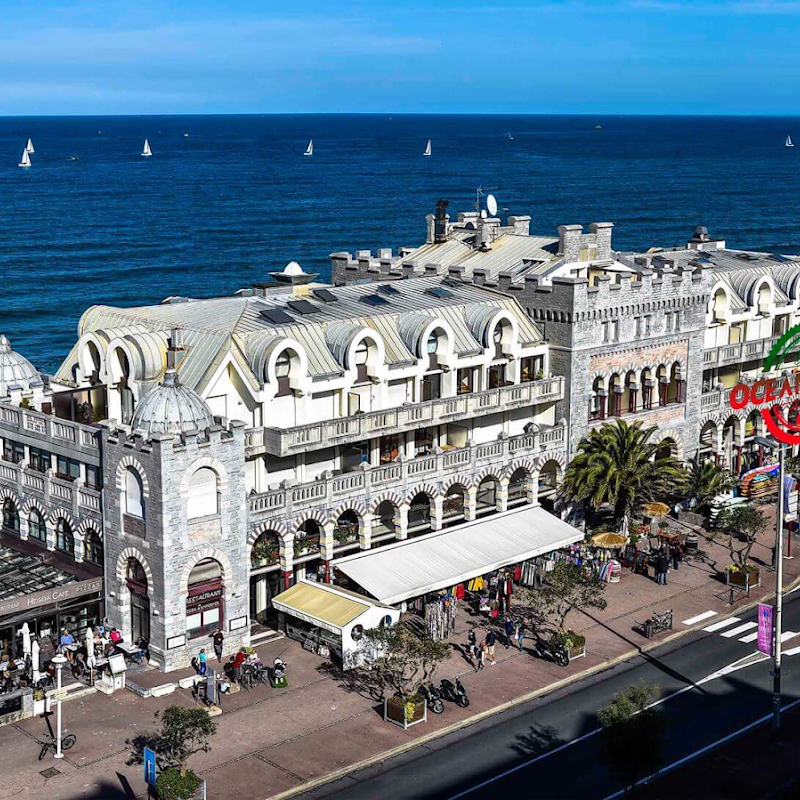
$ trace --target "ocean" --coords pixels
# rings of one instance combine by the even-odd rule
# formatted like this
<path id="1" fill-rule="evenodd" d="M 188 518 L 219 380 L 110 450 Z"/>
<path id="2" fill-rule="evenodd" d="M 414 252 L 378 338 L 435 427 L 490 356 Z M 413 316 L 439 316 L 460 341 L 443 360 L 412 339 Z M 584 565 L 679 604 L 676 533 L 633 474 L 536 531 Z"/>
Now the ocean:
<path id="1" fill-rule="evenodd" d="M 558 224 L 613 221 L 616 250 L 682 244 L 698 223 L 736 247 L 799 253 L 800 118 L 525 116 L 254 115 L 240 116 L 1 118 L 0 123 L 0 331 L 41 370 L 53 371 L 74 342 L 78 317 L 91 304 L 137 305 L 155 303 L 171 295 L 202 297 L 231 293 L 296 260 L 307 270 L 328 277 L 331 251 L 417 245 L 425 239 L 425 218 L 439 198 L 449 198 L 451 213 L 472 208 L 479 185 L 495 193 L 501 210 L 532 215 L 532 230 L 554 236 Z M 35 147 L 30 170 L 16 167 L 29 136 Z M 150 140 L 153 158 L 140 157 L 145 136 Z M 311 137 L 315 145 L 312 159 L 301 155 Z M 799 147 L 784 148 L 785 135 L 792 134 Z M 428 138 L 432 139 L 432 158 L 421 157 Z"/>

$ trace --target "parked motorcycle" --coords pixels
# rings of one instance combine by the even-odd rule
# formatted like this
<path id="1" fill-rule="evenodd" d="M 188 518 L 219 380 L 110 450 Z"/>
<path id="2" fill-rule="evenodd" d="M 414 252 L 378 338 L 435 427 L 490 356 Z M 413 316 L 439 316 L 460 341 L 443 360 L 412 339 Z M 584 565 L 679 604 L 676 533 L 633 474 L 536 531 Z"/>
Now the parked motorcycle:
<path id="1" fill-rule="evenodd" d="M 441 694 L 433 683 L 420 685 L 419 694 L 425 698 L 427 702 L 427 706 L 433 713 L 440 714 L 444 712 L 444 705 Z"/>
<path id="2" fill-rule="evenodd" d="M 270 673 L 270 685 L 274 688 L 282 688 L 287 686 L 288 684 L 286 676 L 286 666 L 282 659 L 275 657 Z"/>
<path id="3" fill-rule="evenodd" d="M 458 677 L 454 683 L 446 679 L 442 679 L 441 684 L 441 693 L 445 700 L 457 703 L 460 707 L 465 708 L 469 706 L 469 699 L 465 688 Z"/>
<path id="4" fill-rule="evenodd" d="M 569 663 L 569 655 L 567 650 L 562 644 L 553 642 L 536 637 L 534 643 L 534 651 L 537 657 L 552 661 L 559 666 L 566 667 Z"/>

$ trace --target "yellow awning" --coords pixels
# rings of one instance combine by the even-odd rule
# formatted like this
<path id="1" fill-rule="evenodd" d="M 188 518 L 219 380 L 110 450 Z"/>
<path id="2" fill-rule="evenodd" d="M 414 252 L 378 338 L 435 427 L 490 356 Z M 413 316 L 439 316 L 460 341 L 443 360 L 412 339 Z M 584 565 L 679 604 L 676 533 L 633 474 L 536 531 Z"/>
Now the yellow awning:
<path id="1" fill-rule="evenodd" d="M 351 622 L 370 608 L 369 604 L 360 602 L 340 594 L 341 590 L 330 588 L 324 584 L 315 584 L 304 582 L 299 582 L 273 599 L 273 607 L 336 633 L 340 633 L 342 628 Z"/>

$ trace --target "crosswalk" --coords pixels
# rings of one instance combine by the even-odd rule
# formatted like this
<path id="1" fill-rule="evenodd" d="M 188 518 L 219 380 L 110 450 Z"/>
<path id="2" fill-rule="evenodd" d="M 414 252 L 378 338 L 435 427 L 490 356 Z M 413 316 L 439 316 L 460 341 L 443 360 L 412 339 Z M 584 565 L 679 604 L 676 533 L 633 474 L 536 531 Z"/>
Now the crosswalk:
<path id="1" fill-rule="evenodd" d="M 751 644 L 758 639 L 757 622 L 753 621 L 743 622 L 739 617 L 731 616 L 721 620 L 715 621 L 702 628 L 705 633 L 716 633 L 721 637 L 727 639 L 737 639 L 740 643 Z M 682 621 L 682 625 L 691 626 L 703 622 L 709 621 L 718 616 L 718 612 L 710 610 Z M 781 644 L 796 637 L 800 636 L 800 632 L 784 631 L 781 636 Z M 783 651 L 783 655 L 788 656 L 800 655 L 800 645 Z"/>

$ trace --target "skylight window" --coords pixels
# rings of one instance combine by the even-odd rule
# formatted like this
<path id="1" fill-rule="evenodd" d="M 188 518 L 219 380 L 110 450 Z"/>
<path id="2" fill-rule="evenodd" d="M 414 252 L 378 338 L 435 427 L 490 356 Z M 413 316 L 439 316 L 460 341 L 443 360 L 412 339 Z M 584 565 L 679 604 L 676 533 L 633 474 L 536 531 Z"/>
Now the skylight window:
<path id="1" fill-rule="evenodd" d="M 361 298 L 361 302 L 374 307 L 378 306 L 387 305 L 389 304 L 387 300 L 380 295 L 376 294 L 369 294 L 371 295 L 366 295 Z"/>
<path id="2" fill-rule="evenodd" d="M 287 306 L 293 311 L 301 315 L 305 315 L 317 313 L 321 310 L 318 307 L 306 300 L 299 300 L 295 301 L 288 301 Z"/>
<path id="3" fill-rule="evenodd" d="M 267 309 L 260 312 L 262 317 L 274 324 L 289 324 L 295 321 L 292 317 L 285 312 L 279 309 Z"/>

